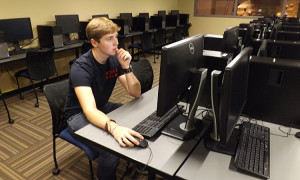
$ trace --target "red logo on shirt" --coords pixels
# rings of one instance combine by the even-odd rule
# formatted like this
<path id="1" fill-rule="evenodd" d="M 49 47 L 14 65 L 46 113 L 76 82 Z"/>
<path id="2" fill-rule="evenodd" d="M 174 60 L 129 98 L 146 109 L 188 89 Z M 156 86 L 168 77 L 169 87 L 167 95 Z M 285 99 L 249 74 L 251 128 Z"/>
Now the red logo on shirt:
<path id="1" fill-rule="evenodd" d="M 117 68 L 110 70 L 106 72 L 106 80 L 113 79 L 117 78 L 118 77 Z"/>

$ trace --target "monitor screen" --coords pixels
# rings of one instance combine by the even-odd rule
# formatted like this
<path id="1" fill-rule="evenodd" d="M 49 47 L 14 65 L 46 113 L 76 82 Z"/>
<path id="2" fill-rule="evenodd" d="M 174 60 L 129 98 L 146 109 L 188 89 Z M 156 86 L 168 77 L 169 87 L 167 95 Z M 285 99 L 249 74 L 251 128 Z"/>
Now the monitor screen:
<path id="1" fill-rule="evenodd" d="M 74 15 L 76 14 L 72 15 L 55 15 L 56 20 L 56 24 L 57 26 L 61 26 L 63 35 L 64 34 L 74 33 L 78 33 L 80 32 L 80 28 L 79 19 L 78 15 Z"/>
<path id="2" fill-rule="evenodd" d="M 142 17 L 149 18 L 149 13 L 139 13 L 139 17 Z"/>
<path id="3" fill-rule="evenodd" d="M 299 61 L 288 59 L 281 59 L 277 58 L 274 62 L 274 58 L 268 57 L 261 57 L 253 56 L 250 63 L 248 90 L 247 101 L 243 113 L 251 118 L 258 119 L 273 123 L 300 129 L 300 113 L 299 109 L 300 105 L 300 98 L 299 94 L 300 90 L 300 70 Z"/>
<path id="4" fill-rule="evenodd" d="M 253 48 L 247 47 L 240 52 L 225 68 L 223 77 L 219 71 L 213 71 L 212 76 L 212 93 L 211 100 L 213 104 L 212 112 L 214 117 L 213 122 L 213 131 L 210 135 L 205 138 L 205 144 L 207 148 L 217 152 L 233 155 L 236 149 L 238 140 L 237 141 L 237 136 L 235 136 L 234 130 L 236 126 L 245 105 L 247 97 L 248 78 L 249 66 L 249 61 L 252 49 Z M 221 86 L 219 86 L 218 80 L 222 81 L 221 82 Z"/>
<path id="5" fill-rule="evenodd" d="M 194 90 L 199 91 L 198 85 L 193 86 L 193 82 L 198 80 L 202 83 L 200 79 L 204 78 L 203 74 L 199 75 L 202 76 L 198 79 L 198 74 L 194 74 L 192 70 L 203 66 L 203 57 L 204 35 L 196 35 L 189 38 L 173 43 L 162 48 L 162 54 L 160 71 L 159 86 L 158 98 L 157 107 L 157 116 L 162 116 L 169 111 L 172 107 L 176 106 L 179 101 L 187 96 L 191 99 L 187 100 L 191 103 L 189 104 L 198 103 L 198 100 L 193 99 L 194 94 L 186 95 Z M 185 123 L 188 124 L 195 120 L 193 116 L 190 122 L 190 119 Z M 195 106 L 198 107 L 198 104 Z"/>
<path id="6" fill-rule="evenodd" d="M 265 51 L 266 51 L 265 54 L 267 57 L 280 58 L 292 59 L 299 60 L 300 58 L 300 50 L 299 52 L 300 46 L 300 42 L 294 41 L 296 42 L 291 41 L 279 40 L 274 40 L 268 39 L 270 40 L 267 40 Z"/>
<path id="7" fill-rule="evenodd" d="M 120 18 L 123 19 L 127 19 L 128 25 L 130 28 L 132 25 L 132 13 L 120 13 Z"/>
<path id="8" fill-rule="evenodd" d="M 158 10 L 158 15 L 161 16 L 166 16 L 166 11 L 164 10 L 160 10 L 159 12 Z"/>
<path id="9" fill-rule="evenodd" d="M 285 31 L 277 31 L 277 40 L 293 41 L 300 41 L 300 34 L 299 32 Z"/>
<path id="10" fill-rule="evenodd" d="M 233 131 L 245 105 L 247 97 L 248 76 L 249 68 L 249 60 L 251 53 L 252 49 L 250 47 L 246 48 L 235 58 L 226 66 L 224 73 L 222 87 L 221 85 L 220 98 L 219 108 L 220 142 L 226 145 Z"/>
<path id="11" fill-rule="evenodd" d="M 174 15 L 179 15 L 179 10 L 171 10 L 171 13 L 169 14 Z"/>
<path id="12" fill-rule="evenodd" d="M 203 35 L 197 35 L 191 37 L 163 47 L 162 50 L 161 66 L 160 70 L 159 87 L 158 99 L 157 110 L 157 115 L 162 116 L 172 107 L 177 104 L 179 96 L 185 92 L 189 86 L 189 69 L 193 67 L 200 67 L 201 65 L 198 66 L 197 64 L 203 57 L 203 48 L 204 40 Z M 193 54 L 190 49 L 193 45 Z"/>
<path id="13" fill-rule="evenodd" d="M 239 28 L 238 26 L 234 26 L 236 27 L 228 28 L 224 33 L 223 38 L 221 51 L 224 52 L 232 53 L 236 53 L 235 55 L 239 54 L 237 53 L 239 52 L 235 52 L 238 50 L 239 40 Z"/>
<path id="14" fill-rule="evenodd" d="M 107 14 L 100 14 L 96 15 L 92 15 L 92 18 L 100 17 L 104 17 L 109 18 L 109 15 Z"/>
<path id="15" fill-rule="evenodd" d="M 7 42 L 11 42 L 23 40 L 27 39 L 31 39 L 33 38 L 33 34 L 31 24 L 31 22 L 30 18 L 18 18 L 14 19 L 0 19 L 0 31 L 3 31 L 4 33 L 6 43 Z"/>

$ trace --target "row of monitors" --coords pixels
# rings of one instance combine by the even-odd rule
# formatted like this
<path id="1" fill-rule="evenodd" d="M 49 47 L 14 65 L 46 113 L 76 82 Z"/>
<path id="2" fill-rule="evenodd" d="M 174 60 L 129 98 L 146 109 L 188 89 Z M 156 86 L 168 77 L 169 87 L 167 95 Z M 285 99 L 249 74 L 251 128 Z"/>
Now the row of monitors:
<path id="1" fill-rule="evenodd" d="M 28 39 L 32 39 L 33 37 L 31 22 L 30 18 L 18 18 L 14 19 L 0 19 L 0 31 L 2 31 L 2 34 L 0 38 L 0 41 L 11 42 L 23 40 Z M 62 34 L 76 33 L 80 33 L 80 28 L 79 19 L 78 15 L 55 15 L 56 20 L 56 24 L 57 26 L 61 26 L 62 30 Z M 127 19 L 128 19 L 129 26 L 131 25 L 132 21 L 132 13 L 120 13 L 120 18 Z M 149 17 L 149 13 L 140 13 L 139 17 Z M 105 17 L 109 18 L 107 14 L 104 14 L 100 15 L 94 15 L 91 17 Z M 176 15 L 174 14 L 179 14 L 179 10 L 173 10 L 172 9 L 171 14 Z M 165 11 L 159 11 L 159 14 L 163 16 L 166 14 Z M 19 30 L 22 29 L 22 31 Z"/>

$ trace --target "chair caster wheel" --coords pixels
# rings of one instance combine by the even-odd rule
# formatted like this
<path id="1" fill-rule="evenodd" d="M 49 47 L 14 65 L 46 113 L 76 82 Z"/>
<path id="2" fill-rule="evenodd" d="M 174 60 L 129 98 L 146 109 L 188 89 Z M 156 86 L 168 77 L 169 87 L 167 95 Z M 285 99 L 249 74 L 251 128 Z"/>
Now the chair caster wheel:
<path id="1" fill-rule="evenodd" d="M 22 95 L 20 95 L 20 100 L 24 100 L 24 96 Z"/>
<path id="2" fill-rule="evenodd" d="M 14 120 L 9 120 L 10 125 L 11 124 L 14 124 Z"/>
<path id="3" fill-rule="evenodd" d="M 55 168 L 52 170 L 52 174 L 55 175 L 59 175 L 60 171 L 61 170 Z"/>
<path id="4" fill-rule="evenodd" d="M 35 105 L 36 108 L 40 106 L 39 105 L 37 102 Z"/>

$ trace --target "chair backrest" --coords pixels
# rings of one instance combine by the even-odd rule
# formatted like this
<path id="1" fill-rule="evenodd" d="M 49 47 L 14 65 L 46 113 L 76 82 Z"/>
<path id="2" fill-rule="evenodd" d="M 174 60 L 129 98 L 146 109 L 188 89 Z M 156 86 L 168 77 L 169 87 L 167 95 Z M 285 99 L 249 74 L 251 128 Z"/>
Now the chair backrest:
<path id="1" fill-rule="evenodd" d="M 191 26 L 190 22 L 189 24 L 185 24 L 183 27 L 182 34 L 183 37 L 188 37 L 189 35 L 189 29 Z"/>
<path id="2" fill-rule="evenodd" d="M 54 50 L 53 48 L 49 49 L 44 49 L 33 51 L 31 51 L 27 52 L 26 57 L 26 64 L 30 78 L 33 80 L 40 80 L 45 79 L 57 74 L 56 66 L 55 65 L 53 56 Z"/>
<path id="3" fill-rule="evenodd" d="M 175 42 L 176 41 L 182 40 L 182 32 L 183 28 L 178 26 L 177 26 L 174 33 L 175 38 Z"/>
<path id="4" fill-rule="evenodd" d="M 43 90 L 47 100 L 50 107 L 52 118 L 52 131 L 53 135 L 57 135 L 58 134 L 64 129 L 67 127 L 66 121 L 64 117 L 64 107 L 69 90 L 69 79 L 57 82 L 50 84 L 46 84 L 43 88 Z"/>
<path id="5" fill-rule="evenodd" d="M 254 26 L 253 24 L 249 24 L 249 26 L 248 26 L 246 31 L 244 35 L 242 40 L 242 44 L 246 47 L 250 46 L 254 35 Z"/>
<path id="6" fill-rule="evenodd" d="M 154 75 L 153 77 L 153 71 L 152 67 L 150 63 L 147 59 L 142 59 L 144 60 L 141 60 L 132 64 L 133 72 L 135 76 L 136 76 L 139 81 L 141 85 L 141 92 L 142 94 L 151 89 L 152 87 Z"/>
<path id="7" fill-rule="evenodd" d="M 118 39 L 119 45 L 118 43 L 118 48 L 122 48 L 125 49 L 125 36 L 121 35 L 118 35 Z"/>
<path id="8" fill-rule="evenodd" d="M 164 42 L 165 30 L 161 28 L 158 28 L 160 29 L 156 29 L 158 30 L 154 32 L 154 40 L 155 44 L 160 44 L 158 45 L 164 44 Z"/>
<path id="9" fill-rule="evenodd" d="M 152 33 L 150 32 L 145 31 L 144 33 L 143 31 L 143 34 L 141 38 L 142 45 L 143 51 L 147 51 L 152 49 L 153 48 L 152 37 Z"/>

